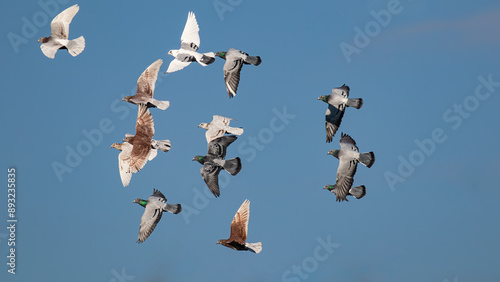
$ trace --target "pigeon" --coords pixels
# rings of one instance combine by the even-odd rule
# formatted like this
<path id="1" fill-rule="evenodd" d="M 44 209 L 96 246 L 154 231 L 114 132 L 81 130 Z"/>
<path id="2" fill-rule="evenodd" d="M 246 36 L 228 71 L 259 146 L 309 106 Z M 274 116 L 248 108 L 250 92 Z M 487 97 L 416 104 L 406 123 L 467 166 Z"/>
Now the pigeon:
<path id="1" fill-rule="evenodd" d="M 142 216 L 137 243 L 141 243 L 145 241 L 150 235 L 154 230 L 156 226 L 160 220 L 162 216 L 163 212 L 169 212 L 175 214 L 181 213 L 182 209 L 181 204 L 166 204 L 167 200 L 163 194 L 159 190 L 154 189 L 152 194 L 147 200 L 139 199 L 135 199 L 133 203 L 136 203 L 146 208 Z"/>
<path id="2" fill-rule="evenodd" d="M 339 126 L 340 126 L 345 109 L 346 106 L 353 107 L 357 109 L 361 108 L 363 104 L 363 100 L 361 98 L 357 99 L 352 99 L 348 98 L 349 94 L 350 88 L 344 84 L 340 87 L 332 89 L 332 93 L 329 95 L 324 95 L 319 97 L 318 99 L 328 104 L 328 108 L 326 112 L 326 119 L 325 123 L 326 133 L 326 142 L 331 142 Z"/>
<path id="3" fill-rule="evenodd" d="M 212 122 L 208 123 L 202 123 L 197 127 L 202 128 L 207 130 L 206 135 L 207 144 L 208 143 L 215 139 L 223 136 L 226 132 L 232 134 L 241 135 L 243 132 L 243 128 L 235 128 L 229 126 L 230 121 L 233 119 L 218 115 L 214 115 Z"/>
<path id="4" fill-rule="evenodd" d="M 164 110 L 168 108 L 170 104 L 169 101 L 160 101 L 153 98 L 154 91 L 158 73 L 159 69 L 163 62 L 160 58 L 153 63 L 142 73 L 137 82 L 137 93 L 133 96 L 128 96 L 124 97 L 122 101 L 125 101 L 137 105 L 141 104 L 145 104 L 149 108 L 153 108 L 158 107 L 159 109 Z"/>
<path id="5" fill-rule="evenodd" d="M 69 25 L 76 14 L 79 10 L 78 4 L 76 4 L 59 13 L 52 21 L 51 24 L 51 37 L 41 37 L 38 41 L 38 43 L 42 43 L 40 47 L 44 55 L 49 58 L 53 59 L 58 49 L 67 49 L 70 54 L 74 57 L 80 54 L 84 50 L 85 46 L 85 40 L 83 36 L 77 38 L 72 40 L 68 40 L 69 32 Z"/>
<path id="6" fill-rule="evenodd" d="M 338 167 L 335 188 L 336 201 L 344 201 L 349 193 L 353 183 L 353 178 L 357 168 L 357 162 L 361 163 L 369 168 L 374 164 L 375 157 L 373 152 L 363 153 L 359 153 L 359 151 L 354 140 L 348 134 L 341 133 L 340 145 L 341 149 L 339 150 L 331 150 L 327 153 L 339 159 L 339 165 Z"/>
<path id="7" fill-rule="evenodd" d="M 203 165 L 200 172 L 207 186 L 216 198 L 220 196 L 220 191 L 218 181 L 218 176 L 221 170 L 224 169 L 233 176 L 238 174 L 242 168 L 241 161 L 239 157 L 227 160 L 225 160 L 226 151 L 228 146 L 238 138 L 234 135 L 229 135 L 214 139 L 208 143 L 208 151 L 206 156 L 195 156 L 192 161 L 197 161 Z"/>
<path id="8" fill-rule="evenodd" d="M 230 237 L 227 239 L 221 239 L 216 243 L 225 246 L 235 250 L 242 251 L 250 251 L 259 254 L 262 250 L 262 242 L 254 243 L 246 243 L 246 240 L 248 232 L 248 226 L 250 210 L 250 200 L 245 200 L 236 213 L 231 224 L 231 228 Z"/>
<path id="9" fill-rule="evenodd" d="M 358 186 L 350 188 L 349 191 L 347 195 L 350 195 L 356 198 L 356 199 L 360 199 L 366 195 L 366 189 L 364 185 L 360 185 L 362 186 Z M 334 194 L 337 195 L 338 190 L 336 186 L 337 185 L 327 185 L 322 189 L 326 189 L 330 191 Z M 346 201 L 348 201 L 347 199 L 346 197 Z"/>
<path id="10" fill-rule="evenodd" d="M 239 84 L 240 76 L 240 72 L 243 64 L 251 64 L 257 66 L 262 62 L 261 58 L 258 56 L 250 56 L 246 53 L 236 49 L 231 48 L 225 52 L 219 51 L 214 55 L 226 60 L 223 69 L 226 89 L 230 98 L 235 97 L 236 93 Z"/>
<path id="11" fill-rule="evenodd" d="M 214 62 L 215 60 L 215 56 L 213 52 L 205 53 L 201 54 L 201 53 L 196 52 L 200 46 L 199 27 L 193 12 L 189 12 L 186 24 L 183 32 L 181 36 L 181 48 L 178 50 L 170 50 L 167 55 L 172 55 L 175 59 L 171 62 L 166 72 L 164 73 L 171 73 L 182 69 L 189 65 L 192 61 L 197 61 L 200 65 L 205 66 Z"/>
<path id="12" fill-rule="evenodd" d="M 164 140 L 158 141 L 152 139 L 154 132 L 154 124 L 153 119 L 148 109 L 144 104 L 140 104 L 139 107 L 136 125 L 136 134 L 134 135 L 127 134 L 122 143 L 116 143 L 112 144 L 111 148 L 115 148 L 121 151 L 118 158 L 119 160 L 119 168 L 121 180 L 124 187 L 128 186 L 130 182 L 132 174 L 137 172 L 142 169 L 148 160 L 152 160 L 157 155 L 157 149 L 167 152 L 170 148 L 170 140 Z"/>

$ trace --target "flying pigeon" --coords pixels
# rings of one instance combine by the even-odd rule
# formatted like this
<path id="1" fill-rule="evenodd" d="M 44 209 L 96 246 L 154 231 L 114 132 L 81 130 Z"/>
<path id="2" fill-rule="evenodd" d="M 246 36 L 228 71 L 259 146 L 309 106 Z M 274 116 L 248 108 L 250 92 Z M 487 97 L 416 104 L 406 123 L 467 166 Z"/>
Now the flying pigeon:
<path id="1" fill-rule="evenodd" d="M 160 101 L 153 98 L 154 91 L 158 73 L 159 69 L 163 62 L 161 59 L 159 59 L 153 63 L 142 73 L 137 82 L 137 93 L 133 96 L 128 96 L 124 97 L 122 101 L 125 101 L 137 105 L 141 104 L 145 104 L 149 108 L 153 107 L 157 107 L 162 110 L 164 110 L 168 108 L 170 104 L 169 101 Z"/>
<path id="2" fill-rule="evenodd" d="M 73 56 L 77 56 L 84 50 L 85 46 L 85 40 L 83 36 L 72 40 L 68 40 L 69 30 L 69 25 L 76 14 L 79 10 L 78 4 L 76 4 L 59 13 L 52 21 L 51 24 L 51 37 L 41 37 L 38 41 L 38 43 L 42 43 L 40 47 L 44 55 L 49 58 L 54 58 L 56 53 L 58 49 L 67 49 L 69 53 Z"/>
<path id="3" fill-rule="evenodd" d="M 158 141 L 152 139 L 154 132 L 154 124 L 153 119 L 148 109 L 144 104 L 140 104 L 139 107 L 136 125 L 136 134 L 134 135 L 127 134 L 122 143 L 116 143 L 112 144 L 111 148 L 115 148 L 121 151 L 118 157 L 119 161 L 119 168 L 121 180 L 124 187 L 129 185 L 132 175 L 142 169 L 148 160 L 150 161 L 157 155 L 157 149 L 167 152 L 170 148 L 170 140 L 164 140 Z"/>
<path id="4" fill-rule="evenodd" d="M 349 94 L 350 88 L 344 84 L 340 87 L 332 89 L 332 93 L 329 95 L 324 95 L 319 97 L 318 99 L 328 104 L 328 108 L 326 112 L 326 119 L 325 123 L 326 133 L 326 142 L 331 142 L 339 126 L 340 126 L 345 109 L 346 106 L 357 108 L 355 109 L 359 109 L 363 106 L 363 101 L 361 98 L 357 99 L 352 99 L 348 98 Z"/>
<path id="5" fill-rule="evenodd" d="M 357 168 L 357 162 L 361 163 L 369 168 L 374 164 L 375 157 L 373 152 L 363 153 L 359 153 L 358 147 L 357 147 L 355 142 L 349 135 L 342 133 L 340 143 L 341 150 L 331 150 L 327 153 L 339 159 L 339 164 L 338 168 L 334 194 L 337 196 L 335 200 L 340 201 L 348 200 L 345 198 L 350 192 L 353 182 L 353 178 Z"/>
<path id="6" fill-rule="evenodd" d="M 200 46 L 199 27 L 193 12 L 189 12 L 186 24 L 183 32 L 181 36 L 181 48 L 178 50 L 170 50 L 167 55 L 171 55 L 176 58 L 171 62 L 166 72 L 164 73 L 171 73 L 182 69 L 189 65 L 192 61 L 197 61 L 200 65 L 205 66 L 214 62 L 215 60 L 215 56 L 213 52 L 205 53 L 201 54 L 201 53 L 196 52 Z"/>
<path id="7" fill-rule="evenodd" d="M 254 243 L 246 243 L 246 240 L 248 232 L 248 226 L 250 210 L 250 200 L 245 200 L 236 213 L 231 224 L 231 228 L 230 237 L 227 239 L 220 239 L 217 243 L 235 250 L 242 251 L 250 251 L 257 254 L 261 252 L 262 248 L 262 242 Z"/>
<path id="8" fill-rule="evenodd" d="M 154 230 L 156 226 L 160 220 L 162 216 L 163 212 L 169 212 L 175 214 L 182 212 L 182 208 L 180 204 L 166 204 L 167 200 L 163 194 L 159 190 L 154 189 L 152 195 L 146 200 L 141 199 L 137 198 L 134 202 L 146 208 L 142 216 L 140 226 L 139 234 L 138 238 L 137 243 L 141 243 L 145 241 L 150 235 Z"/>
<path id="9" fill-rule="evenodd" d="M 235 128 L 229 126 L 230 121 L 233 119 L 218 115 L 214 115 L 212 122 L 208 123 L 202 123 L 197 127 L 202 128 L 207 130 L 206 137 L 207 143 L 217 138 L 222 137 L 226 133 L 241 135 L 243 132 L 243 128 Z"/>
<path id="10" fill-rule="evenodd" d="M 238 174 L 242 168 L 241 161 L 239 157 L 227 160 L 225 160 L 226 151 L 228 146 L 238 138 L 234 135 L 229 135 L 214 139 L 208 143 L 208 151 L 206 156 L 195 156 L 192 161 L 197 161 L 203 165 L 200 172 L 207 186 L 216 198 L 220 196 L 220 191 L 218 181 L 218 177 L 221 170 L 224 169 L 233 176 Z"/>
<path id="11" fill-rule="evenodd" d="M 360 185 L 362 186 L 358 186 L 350 188 L 348 194 L 346 195 L 350 195 L 356 198 L 356 199 L 360 199 L 366 195 L 366 189 L 364 185 Z M 322 189 L 326 189 L 332 192 L 333 194 L 337 195 L 338 190 L 336 185 L 327 185 Z M 346 201 L 348 201 L 347 199 L 346 197 Z"/>
<path id="12" fill-rule="evenodd" d="M 223 69 L 226 89 L 230 98 L 235 97 L 236 93 L 239 84 L 240 76 L 240 72 L 243 64 L 251 64 L 257 66 L 261 63 L 261 58 L 258 56 L 250 56 L 246 53 L 236 49 L 230 48 L 227 52 L 219 51 L 214 55 L 226 60 Z"/>

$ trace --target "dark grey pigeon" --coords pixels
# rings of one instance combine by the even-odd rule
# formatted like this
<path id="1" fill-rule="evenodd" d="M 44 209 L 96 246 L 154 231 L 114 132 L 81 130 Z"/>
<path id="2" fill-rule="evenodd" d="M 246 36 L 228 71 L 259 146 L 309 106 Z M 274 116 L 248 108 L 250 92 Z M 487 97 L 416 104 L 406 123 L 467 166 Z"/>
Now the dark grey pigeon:
<path id="1" fill-rule="evenodd" d="M 366 195 L 366 189 L 364 185 L 360 185 L 362 186 L 358 186 L 350 188 L 348 194 L 356 198 L 356 199 L 360 199 Z M 326 189 L 330 191 L 337 196 L 338 190 L 336 185 L 324 185 L 326 186 L 322 189 Z M 347 199 L 346 197 L 346 201 L 348 201 Z"/>
<path id="2" fill-rule="evenodd" d="M 357 147 L 355 142 L 349 135 L 342 133 L 340 143 L 341 150 L 331 150 L 327 153 L 339 159 L 339 166 L 338 166 L 336 182 L 335 186 L 336 190 L 335 192 L 337 201 L 342 201 L 346 200 L 346 196 L 348 195 L 353 183 L 353 178 L 357 168 L 357 162 L 361 163 L 369 168 L 373 165 L 375 158 L 373 152 L 363 153 L 359 153 L 358 147 Z"/>
<path id="3" fill-rule="evenodd" d="M 197 52 L 200 45 L 199 28 L 197 21 L 193 12 L 188 12 L 188 18 L 181 36 L 181 48 L 177 50 L 170 50 L 167 55 L 172 55 L 175 59 L 170 63 L 168 68 L 165 73 L 171 73 L 182 69 L 189 65 L 190 63 L 195 61 L 199 63 L 200 65 L 205 66 L 214 62 L 215 60 L 215 56 L 213 52 L 204 53 L 202 54 Z"/>
<path id="4" fill-rule="evenodd" d="M 83 36 L 81 36 L 75 39 L 71 40 L 68 39 L 69 33 L 69 26 L 73 18 L 79 10 L 79 6 L 76 4 L 59 13 L 52 21 L 51 24 L 51 35 L 48 37 L 43 37 L 39 38 L 38 43 L 42 43 L 40 47 L 44 55 L 49 58 L 54 58 L 56 53 L 59 49 L 67 49 L 69 53 L 73 56 L 77 56 L 84 50 L 85 46 L 85 40 Z"/>
<path id="5" fill-rule="evenodd" d="M 258 56 L 250 56 L 246 53 L 231 47 L 228 51 L 224 52 L 222 51 L 216 52 L 215 56 L 218 56 L 226 61 L 223 68 L 225 84 L 230 99 L 236 95 L 236 94 L 239 83 L 240 78 L 240 74 L 243 64 L 251 64 L 257 66 L 261 63 L 261 58 Z"/>
<path id="6" fill-rule="evenodd" d="M 152 194 L 147 200 L 139 199 L 134 200 L 134 203 L 137 203 L 146 208 L 141 219 L 139 234 L 138 238 L 137 243 L 141 243 L 145 241 L 150 235 L 153 231 L 160 220 L 163 212 L 169 212 L 175 214 L 182 212 L 182 208 L 180 204 L 167 204 L 166 202 L 167 200 L 163 194 L 158 190 L 154 189 Z"/>
<path id="7" fill-rule="evenodd" d="M 206 156 L 195 156 L 192 161 L 197 161 L 203 165 L 200 172 L 207 186 L 216 198 L 220 196 L 220 191 L 218 181 L 218 177 L 221 170 L 224 169 L 233 176 L 238 174 L 242 168 L 241 161 L 239 157 L 227 160 L 225 160 L 226 151 L 228 146 L 238 138 L 234 135 L 229 135 L 214 139 L 208 143 L 208 151 Z"/>
<path id="8" fill-rule="evenodd" d="M 325 122 L 326 134 L 326 142 L 331 142 L 333 138 L 341 123 L 344 113 L 346 106 L 357 108 L 355 109 L 359 109 L 363 106 L 363 101 L 361 98 L 357 99 L 352 99 L 348 98 L 349 94 L 350 88 L 344 84 L 343 86 L 336 88 L 332 89 L 332 93 L 329 95 L 324 95 L 319 97 L 318 99 L 328 104 L 328 108 L 326 112 Z"/>

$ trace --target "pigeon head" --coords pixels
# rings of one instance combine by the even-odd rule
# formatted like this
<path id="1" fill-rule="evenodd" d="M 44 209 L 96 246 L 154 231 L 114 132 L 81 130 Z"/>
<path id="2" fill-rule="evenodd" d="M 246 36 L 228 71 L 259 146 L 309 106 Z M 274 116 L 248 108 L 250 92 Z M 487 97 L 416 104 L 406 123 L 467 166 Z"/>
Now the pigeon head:
<path id="1" fill-rule="evenodd" d="M 121 152 L 122 143 L 113 143 L 110 148 L 114 148 L 120 150 Z"/>
<path id="2" fill-rule="evenodd" d="M 333 189 L 334 189 L 334 185 L 325 185 L 323 189 L 326 189 L 330 191 Z"/>
<path id="3" fill-rule="evenodd" d="M 227 52 L 217 51 L 215 55 L 216 56 L 221 57 L 219 58 L 225 59 L 226 55 Z"/>
<path id="4" fill-rule="evenodd" d="M 124 101 L 129 102 L 132 97 L 133 96 L 126 96 L 121 100 Z"/>
<path id="5" fill-rule="evenodd" d="M 41 37 L 40 39 L 39 37 L 38 43 L 45 43 L 49 41 L 49 38 L 45 37 Z"/>
<path id="6" fill-rule="evenodd" d="M 221 245 L 225 243 L 226 243 L 227 240 L 223 239 L 221 239 L 217 241 L 217 244 L 221 244 Z"/>
<path id="7" fill-rule="evenodd" d="M 330 155 L 335 156 L 333 157 L 339 158 L 339 150 L 331 150 L 326 154 Z"/>
<path id="8" fill-rule="evenodd" d="M 200 128 L 207 129 L 207 131 L 209 127 L 209 123 L 199 123 L 201 124 L 197 127 Z"/>
<path id="9" fill-rule="evenodd" d="M 197 161 L 202 164 L 204 164 L 205 161 L 204 160 L 205 157 L 201 156 L 196 156 L 191 160 L 193 161 Z"/>
<path id="10" fill-rule="evenodd" d="M 327 102 L 328 96 L 327 95 L 323 95 L 319 97 L 318 96 L 318 100 L 320 100 L 324 102 Z"/>
<path id="11" fill-rule="evenodd" d="M 171 50 L 166 54 L 169 55 L 176 57 L 177 56 L 179 51 L 177 50 Z"/>
<path id="12" fill-rule="evenodd" d="M 135 203 L 139 204 L 144 207 L 146 206 L 147 202 L 147 201 L 142 199 L 136 198 L 138 199 L 135 199 L 133 203 Z"/>

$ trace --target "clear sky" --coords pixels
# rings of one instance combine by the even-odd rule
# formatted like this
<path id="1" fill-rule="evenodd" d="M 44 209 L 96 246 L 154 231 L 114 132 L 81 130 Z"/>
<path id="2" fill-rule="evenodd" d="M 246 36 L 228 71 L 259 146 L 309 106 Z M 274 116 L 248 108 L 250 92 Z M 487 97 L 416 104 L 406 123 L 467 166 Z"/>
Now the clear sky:
<path id="1" fill-rule="evenodd" d="M 312 1 L 106 1 L 78 2 L 80 9 L 70 26 L 70 39 L 84 35 L 87 48 L 77 58 L 60 49 L 53 60 L 42 55 L 37 39 L 50 34 L 50 22 L 55 15 L 76 2 L 57 0 L 3 1 L 0 5 L 2 61 L 0 65 L 3 101 L 0 106 L 2 189 L 0 204 L 0 227 L 0 281 L 457 281 L 499 281 L 498 254 L 500 247 L 499 166 L 500 46 L 500 4 L 496 1 L 429 1 L 424 0 Z M 122 187 L 118 171 L 118 151 L 109 146 L 122 140 L 125 133 L 134 133 L 137 107 L 119 100 L 135 91 L 137 78 L 152 62 L 163 58 L 154 98 L 171 101 L 169 110 L 151 109 L 155 124 L 155 139 L 170 139 L 173 147 L 169 153 L 161 153 L 133 177 L 129 187 Z M 195 12 L 200 28 L 200 52 L 219 51 L 235 48 L 263 58 L 261 66 L 244 65 L 237 97 L 229 100 L 224 84 L 221 58 L 205 68 L 195 63 L 178 72 L 163 75 L 172 59 L 166 52 L 180 47 L 180 37 L 189 11 Z M 228 149 L 227 157 L 241 157 L 244 169 L 235 177 L 221 171 L 221 198 L 213 198 L 200 175 L 200 164 L 191 161 L 193 156 L 206 154 L 205 130 L 196 127 L 202 122 L 210 122 L 214 113 L 236 119 L 231 125 L 244 127 L 245 132 Z M 367 186 L 367 196 L 340 203 L 323 186 L 335 183 L 338 160 L 326 154 L 339 146 L 340 131 L 352 135 L 362 152 L 374 151 L 377 160 L 371 169 L 359 164 L 354 184 Z M 324 115 L 327 105 L 316 98 L 345 83 L 351 88 L 350 98 L 364 98 L 362 109 L 348 108 L 333 143 L 325 143 Z M 164 193 L 169 203 L 181 203 L 184 209 L 179 215 L 165 214 L 150 237 L 142 244 L 136 244 L 143 207 L 132 203 L 135 198 L 147 199 L 155 187 Z M 245 198 L 251 201 L 248 242 L 263 242 L 262 253 L 237 252 L 216 244 L 218 239 L 228 239 L 232 217 Z M 16 168 L 16 275 L 8 274 L 8 257 L 7 169 Z"/>

